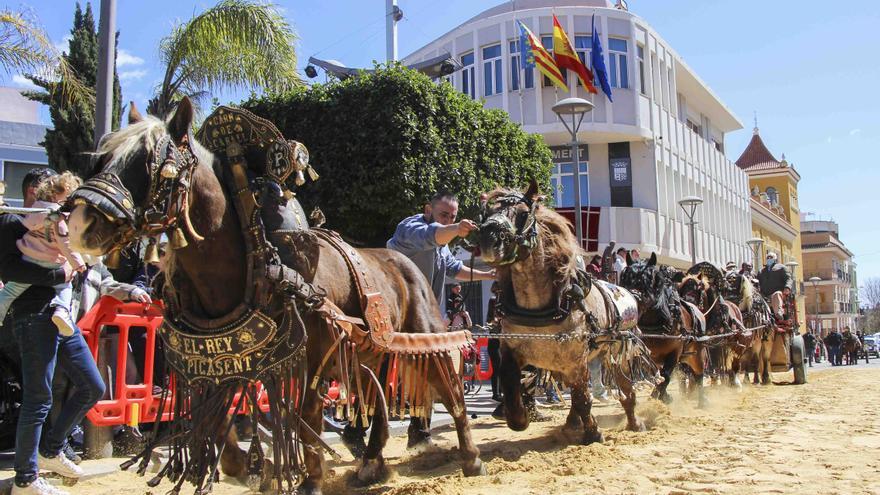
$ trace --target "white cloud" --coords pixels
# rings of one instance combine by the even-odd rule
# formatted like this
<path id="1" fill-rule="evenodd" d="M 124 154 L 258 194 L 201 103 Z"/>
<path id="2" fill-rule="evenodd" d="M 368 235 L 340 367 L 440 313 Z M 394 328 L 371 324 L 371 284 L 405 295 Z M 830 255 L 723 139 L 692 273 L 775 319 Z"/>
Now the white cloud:
<path id="1" fill-rule="evenodd" d="M 125 71 L 119 72 L 119 77 L 121 81 L 129 81 L 142 79 L 147 73 L 147 70 L 133 70 L 131 71 Z"/>
<path id="2" fill-rule="evenodd" d="M 829 136 L 826 138 L 826 142 L 828 143 L 832 143 L 833 140 L 831 136 Z"/>
<path id="3" fill-rule="evenodd" d="M 69 43 L 72 39 L 72 35 L 68 34 L 62 38 L 61 42 L 55 44 L 54 46 L 57 52 L 61 53 L 64 52 L 69 52 Z"/>
<path id="4" fill-rule="evenodd" d="M 134 55 L 124 49 L 120 48 L 117 53 L 116 63 L 118 67 L 129 66 L 129 65 L 134 66 L 141 65 L 144 63 L 144 59 Z"/>
<path id="5" fill-rule="evenodd" d="M 17 75 L 13 75 L 12 80 L 16 87 L 28 90 L 40 90 L 41 88 L 32 83 L 29 79 L 20 74 L 15 74 Z"/>
<path id="6" fill-rule="evenodd" d="M 856 136 L 860 134 L 861 133 L 861 129 L 858 128 L 850 130 L 849 135 L 852 136 Z"/>

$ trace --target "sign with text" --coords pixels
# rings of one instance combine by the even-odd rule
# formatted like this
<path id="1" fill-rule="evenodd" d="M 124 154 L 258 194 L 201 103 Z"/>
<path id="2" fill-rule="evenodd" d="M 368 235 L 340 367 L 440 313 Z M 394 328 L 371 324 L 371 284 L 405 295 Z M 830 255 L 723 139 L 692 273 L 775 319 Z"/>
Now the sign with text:
<path id="1" fill-rule="evenodd" d="M 572 147 L 567 145 L 568 146 L 551 146 L 550 148 L 552 155 L 552 162 L 557 164 L 560 163 L 572 163 Z M 589 160 L 588 145 L 584 144 L 578 145 L 579 162 L 588 162 Z"/>
<path id="2" fill-rule="evenodd" d="M 614 158 L 609 160 L 609 174 L 611 187 L 623 187 L 632 185 L 631 164 L 631 158 Z"/>

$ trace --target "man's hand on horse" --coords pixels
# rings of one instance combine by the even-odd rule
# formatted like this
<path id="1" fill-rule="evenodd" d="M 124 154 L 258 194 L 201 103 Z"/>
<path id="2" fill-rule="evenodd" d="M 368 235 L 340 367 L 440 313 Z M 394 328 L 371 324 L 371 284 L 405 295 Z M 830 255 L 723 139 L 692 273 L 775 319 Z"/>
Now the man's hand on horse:
<path id="1" fill-rule="evenodd" d="M 458 230 L 457 233 L 458 237 L 466 238 L 471 232 L 477 229 L 477 225 L 473 221 L 466 219 L 460 221 L 457 225 Z"/>

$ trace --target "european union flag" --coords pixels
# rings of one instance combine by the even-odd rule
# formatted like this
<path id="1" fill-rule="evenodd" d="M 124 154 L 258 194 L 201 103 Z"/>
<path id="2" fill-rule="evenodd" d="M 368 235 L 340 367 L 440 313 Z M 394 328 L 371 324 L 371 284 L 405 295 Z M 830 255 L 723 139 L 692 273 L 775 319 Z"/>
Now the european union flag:
<path id="1" fill-rule="evenodd" d="M 534 68 L 535 64 L 534 57 L 531 49 L 531 45 L 528 36 L 527 31 L 521 21 L 518 21 L 521 33 L 519 40 L 519 44 L 521 64 L 522 68 L 525 69 Z"/>
<path id="2" fill-rule="evenodd" d="M 600 37 L 595 27 L 595 15 L 593 15 L 592 20 L 591 51 L 591 64 L 593 73 L 598 80 L 602 90 L 607 96 L 609 100 L 613 102 L 611 88 L 608 81 L 608 76 L 605 64 Z"/>

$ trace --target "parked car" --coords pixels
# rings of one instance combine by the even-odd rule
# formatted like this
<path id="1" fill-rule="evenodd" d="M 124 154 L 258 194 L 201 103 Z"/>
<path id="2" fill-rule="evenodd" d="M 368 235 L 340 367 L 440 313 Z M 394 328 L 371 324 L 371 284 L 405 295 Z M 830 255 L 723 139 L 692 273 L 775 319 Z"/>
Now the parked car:
<path id="1" fill-rule="evenodd" d="M 880 332 L 875 334 L 869 335 L 864 336 L 864 347 L 862 351 L 863 352 L 868 354 L 866 355 L 880 358 Z"/>

